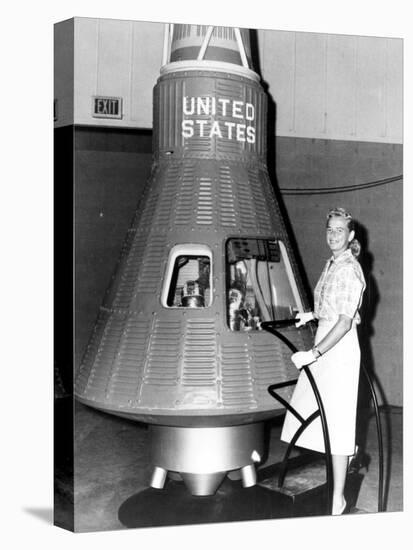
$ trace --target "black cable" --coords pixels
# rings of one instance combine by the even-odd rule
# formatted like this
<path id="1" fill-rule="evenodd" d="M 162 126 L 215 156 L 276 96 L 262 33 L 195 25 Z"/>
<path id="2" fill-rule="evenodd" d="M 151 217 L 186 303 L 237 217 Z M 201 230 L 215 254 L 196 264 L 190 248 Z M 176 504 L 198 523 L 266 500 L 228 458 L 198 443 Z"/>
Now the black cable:
<path id="1" fill-rule="evenodd" d="M 356 184 L 345 186 L 341 186 L 325 188 L 281 188 L 280 192 L 285 195 L 303 195 L 326 194 L 345 192 L 368 189 L 376 187 L 403 180 L 403 175 L 396 176 L 362 184 Z"/>
<path id="2" fill-rule="evenodd" d="M 373 380 L 363 362 L 361 366 L 362 371 L 368 383 L 374 408 L 376 424 L 377 435 L 379 455 L 379 469 L 378 492 L 378 512 L 385 511 L 385 505 L 383 496 L 384 464 L 383 439 L 381 422 L 377 396 L 374 387 Z"/>

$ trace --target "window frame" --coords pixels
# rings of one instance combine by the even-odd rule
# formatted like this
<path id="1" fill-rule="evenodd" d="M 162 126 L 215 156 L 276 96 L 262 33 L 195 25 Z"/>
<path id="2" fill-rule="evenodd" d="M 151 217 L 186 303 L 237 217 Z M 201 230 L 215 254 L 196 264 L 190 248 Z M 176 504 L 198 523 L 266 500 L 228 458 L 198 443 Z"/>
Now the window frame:
<path id="1" fill-rule="evenodd" d="M 304 311 L 304 306 L 302 297 L 298 287 L 291 261 L 284 240 L 279 237 L 259 236 L 250 235 L 246 236 L 236 235 L 231 235 L 225 239 L 224 244 L 225 285 L 224 296 L 225 325 L 228 330 L 234 333 L 240 332 L 231 330 L 230 323 L 228 305 L 228 293 L 230 278 L 230 270 L 228 260 L 228 242 L 235 239 L 250 239 L 276 242 L 280 249 L 280 254 L 285 266 L 286 275 L 289 282 L 292 294 L 299 311 Z M 253 330 L 248 333 L 254 332 L 252 333 L 260 332 L 259 330 Z"/>
<path id="2" fill-rule="evenodd" d="M 174 268 L 176 261 L 179 256 L 208 256 L 210 263 L 210 273 L 209 277 L 210 293 L 210 297 L 209 304 L 195 309 L 199 309 L 202 310 L 211 307 L 213 302 L 213 258 L 212 251 L 209 246 L 204 244 L 182 243 L 172 247 L 169 253 L 167 261 L 167 265 L 165 273 L 163 286 L 160 299 L 162 306 L 167 309 L 175 309 L 180 310 L 185 309 L 194 309 L 188 306 L 170 306 L 167 304 Z"/>

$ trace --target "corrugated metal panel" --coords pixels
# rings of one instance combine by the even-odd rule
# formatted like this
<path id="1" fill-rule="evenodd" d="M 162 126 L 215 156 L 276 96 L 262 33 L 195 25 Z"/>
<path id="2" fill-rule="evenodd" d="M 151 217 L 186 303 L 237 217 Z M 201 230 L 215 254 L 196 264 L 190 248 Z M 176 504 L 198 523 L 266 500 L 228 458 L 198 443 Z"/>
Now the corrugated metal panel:
<path id="1" fill-rule="evenodd" d="M 234 188 L 233 190 L 234 183 L 231 177 L 231 171 L 228 165 L 221 165 L 219 169 L 219 183 L 218 187 L 219 199 L 219 221 L 221 225 L 229 227 L 236 225 L 236 216 L 234 194 Z"/>
<path id="2" fill-rule="evenodd" d="M 222 343 L 221 352 L 221 368 L 222 378 L 221 391 L 223 406 L 238 407 L 253 407 L 257 405 L 254 395 L 254 391 L 247 344 L 243 343 Z"/>
<path id="3" fill-rule="evenodd" d="M 178 384 L 179 364 L 179 359 L 181 344 L 181 339 L 182 329 L 180 320 L 173 321 L 163 320 L 156 320 L 152 331 L 148 353 L 147 365 L 145 369 L 144 380 L 144 385 L 167 386 L 174 386 Z"/>
<path id="4" fill-rule="evenodd" d="M 286 234 L 285 223 L 278 202 L 275 197 L 273 188 L 267 169 L 258 168 L 258 177 L 262 184 L 263 197 L 267 206 L 268 218 L 268 222 L 270 225 L 270 232 L 273 232 L 274 228 L 276 228 L 276 234 L 286 239 L 287 232 Z"/>
<path id="5" fill-rule="evenodd" d="M 136 230 L 134 227 L 132 227 L 128 229 L 124 242 L 122 243 L 122 247 L 120 255 L 120 260 L 121 260 L 128 256 L 129 253 L 132 247 L 135 240 Z"/>
<path id="6" fill-rule="evenodd" d="M 216 386 L 216 337 L 215 324 L 214 320 L 203 319 L 197 320 L 187 320 L 183 358 L 183 364 L 182 383 L 186 386 Z"/>
<path id="7" fill-rule="evenodd" d="M 212 151 L 212 141 L 209 136 L 212 126 L 213 116 L 211 111 L 200 109 L 198 111 L 197 104 L 198 99 L 203 104 L 210 105 L 211 95 L 206 91 L 199 92 L 197 84 L 198 84 L 196 76 L 188 79 L 182 86 L 177 107 L 181 110 L 178 121 L 180 121 L 184 118 L 193 122 L 194 135 L 189 138 L 181 137 L 181 128 L 180 123 L 178 129 L 180 133 L 179 143 L 182 143 L 188 151 L 196 153 L 203 153 L 210 154 Z M 188 96 L 188 102 L 186 109 L 182 109 L 184 96 Z M 192 98 L 196 97 L 196 101 Z M 193 99 L 194 103 L 190 103 Z M 169 84 L 164 83 L 165 86 Z"/>
<path id="8" fill-rule="evenodd" d="M 115 368 L 108 387 L 108 393 L 110 400 L 120 405 L 124 404 L 132 405 L 137 398 L 140 385 L 142 380 L 144 364 L 146 357 L 147 346 L 149 335 L 150 321 L 140 319 L 136 316 L 131 316 L 127 322 L 120 346 Z"/>
<path id="9" fill-rule="evenodd" d="M 141 265 L 143 255 L 145 248 L 145 241 L 141 238 L 136 238 L 136 232 L 135 234 L 135 239 L 130 249 L 128 257 L 126 261 L 126 265 L 122 271 L 121 277 L 115 298 L 114 297 L 113 307 L 118 308 L 126 308 L 130 307 L 131 301 L 137 284 L 139 269 Z"/>
<path id="10" fill-rule="evenodd" d="M 244 90 L 242 86 L 231 81 L 218 80 L 216 86 L 216 92 L 218 98 L 230 101 L 228 105 L 232 104 L 232 101 L 237 100 L 244 95 Z M 244 144 L 236 139 L 218 139 L 216 143 L 216 149 L 219 154 L 228 154 L 239 153 L 244 149 Z M 242 122 L 241 120 L 230 116 L 230 115 L 227 111 L 225 116 L 223 116 L 223 109 L 220 104 L 216 119 L 223 128 L 225 128 L 224 122 L 235 124 Z M 233 135 L 235 132 L 234 128 L 231 129 Z"/>
<path id="11" fill-rule="evenodd" d="M 153 228 L 158 227 L 163 231 L 172 222 L 171 217 L 174 210 L 174 206 L 176 199 L 178 184 L 178 179 L 180 172 L 180 164 L 170 164 L 165 175 L 165 179 L 161 194 L 158 199 L 156 214 L 153 219 L 151 227 Z"/>
<path id="12" fill-rule="evenodd" d="M 146 243 L 145 251 L 143 261 L 142 269 L 136 289 L 137 293 L 142 292 L 155 292 L 161 284 L 161 269 L 166 255 L 165 251 L 166 241 L 166 237 L 154 235 L 149 237 Z"/>
<path id="13" fill-rule="evenodd" d="M 181 146 L 183 141 L 181 129 L 182 109 L 182 98 L 184 94 L 183 89 L 184 85 L 183 81 L 176 80 L 163 82 L 159 89 L 160 98 L 159 103 L 160 107 L 159 114 L 160 149 L 173 152 L 176 146 Z"/>
<path id="14" fill-rule="evenodd" d="M 213 222 L 213 206 L 212 183 L 212 179 L 207 177 L 199 177 L 199 186 L 197 206 L 196 219 L 197 224 L 202 225 L 211 225 Z"/>
<path id="15" fill-rule="evenodd" d="M 258 174 L 258 170 L 253 169 L 249 169 L 248 172 L 249 182 L 251 189 L 256 218 L 259 229 L 265 232 L 271 232 L 271 221 L 269 215 L 270 209 L 269 211 L 266 201 L 266 197 L 262 194 L 263 187 L 259 179 Z"/>
<path id="16" fill-rule="evenodd" d="M 80 371 L 78 375 L 77 384 L 79 389 L 79 393 L 84 393 L 87 386 L 89 377 L 97 354 L 99 350 L 101 340 L 109 315 L 109 311 L 101 310 L 98 318 L 93 330 L 93 332 L 84 355 Z"/>
<path id="17" fill-rule="evenodd" d="M 188 161 L 184 163 L 182 180 L 177 199 L 175 211 L 175 223 L 179 225 L 184 224 L 188 224 L 191 222 L 193 213 L 195 192 L 194 194 L 195 182 L 195 165 Z"/>
<path id="18" fill-rule="evenodd" d="M 149 182 L 145 190 L 142 199 L 143 208 L 138 210 L 142 215 L 138 217 L 135 216 L 134 225 L 136 224 L 138 231 L 143 232 L 149 231 L 152 226 L 153 220 L 155 213 L 156 206 L 158 201 L 158 197 L 156 193 L 150 192 L 150 187 L 153 183 Z"/>
<path id="19" fill-rule="evenodd" d="M 244 90 L 244 86 L 238 82 L 222 80 L 218 80 L 216 88 L 217 94 L 220 98 L 227 99 L 231 101 L 234 100 L 238 100 L 243 94 Z M 228 112 L 226 116 L 228 117 Z"/>
<path id="20" fill-rule="evenodd" d="M 254 359 L 254 368 L 258 382 L 257 386 L 261 391 L 265 393 L 269 385 L 285 380 L 286 380 L 285 365 L 285 355 L 283 352 L 283 345 L 274 338 L 274 342 L 269 342 L 267 338 L 254 341 L 253 349 Z M 291 353 L 290 351 L 288 355 L 288 360 Z"/>
<path id="21" fill-rule="evenodd" d="M 214 28 L 212 36 L 218 38 L 218 39 L 229 40 L 235 40 L 235 36 L 234 32 L 232 28 L 218 26 Z M 209 27 L 202 25 L 201 27 L 202 29 L 202 33 L 201 31 L 202 36 L 205 36 L 207 28 Z"/>
<path id="22" fill-rule="evenodd" d="M 254 210 L 252 191 L 248 180 L 244 177 L 237 177 L 236 169 L 233 169 L 233 177 L 237 183 L 238 214 L 242 231 L 248 233 L 257 227 L 257 221 Z"/>
<path id="23" fill-rule="evenodd" d="M 97 352 L 93 368 L 90 374 L 85 392 L 86 398 L 90 394 L 92 398 L 98 397 L 102 400 L 106 400 L 107 396 L 107 390 L 114 366 L 118 348 L 122 335 L 125 324 L 125 317 L 116 315 L 112 313 L 105 326 L 98 351 Z"/>

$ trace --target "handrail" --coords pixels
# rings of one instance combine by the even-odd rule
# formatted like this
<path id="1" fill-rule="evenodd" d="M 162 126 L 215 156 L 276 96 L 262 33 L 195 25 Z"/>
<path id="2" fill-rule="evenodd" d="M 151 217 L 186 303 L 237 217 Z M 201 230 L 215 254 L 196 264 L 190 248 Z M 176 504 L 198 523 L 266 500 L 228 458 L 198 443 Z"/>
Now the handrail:
<path id="1" fill-rule="evenodd" d="M 287 460 L 292 448 L 300 435 L 314 419 L 320 415 L 320 419 L 322 424 L 326 455 L 327 485 L 328 499 L 327 505 L 329 512 L 331 509 L 329 501 L 332 494 L 330 488 L 330 480 L 332 476 L 331 450 L 324 408 L 314 379 L 308 366 L 304 366 L 303 368 L 309 380 L 316 398 L 319 410 L 313 419 L 311 414 L 296 433 L 290 443 L 283 461 L 282 470 L 279 480 L 279 485 L 282 486 L 286 471 Z M 384 462 L 383 439 L 381 423 L 377 397 L 374 387 L 373 381 L 364 363 L 361 363 L 361 369 L 367 381 L 374 407 L 379 453 L 379 471 L 378 494 L 378 512 L 384 511 L 385 507 L 383 490 L 384 472 Z M 294 354 L 297 350 L 286 336 L 274 329 L 296 324 L 296 319 L 283 319 L 274 321 L 262 322 L 261 327 L 281 339 L 289 348 Z M 289 403 L 273 391 L 287 386 L 296 384 L 298 380 L 294 380 L 271 385 L 268 388 L 268 392 L 291 412 L 302 423 L 302 418 Z"/>
<path id="2" fill-rule="evenodd" d="M 327 514 L 331 515 L 332 511 L 332 465 L 330 441 L 329 437 L 327 421 L 324 408 L 320 394 L 313 376 L 308 366 L 306 364 L 303 369 L 310 383 L 317 402 L 318 410 L 303 422 L 299 418 L 301 425 L 298 431 L 290 442 L 283 463 L 283 469 L 279 479 L 283 482 L 283 478 L 285 477 L 286 461 L 295 442 L 301 434 L 315 418 L 320 417 L 322 427 L 325 450 L 326 464 L 327 501 L 326 506 Z M 293 353 L 298 351 L 297 349 L 286 336 L 278 332 L 275 328 L 275 326 L 291 324 L 297 322 L 293 319 L 262 322 L 261 327 L 283 341 Z M 275 392 L 273 391 L 279 384 L 275 384 L 268 387 L 269 393 L 274 397 Z M 295 410 L 289 403 L 288 410 Z M 276 399 L 281 402 L 281 397 L 277 395 Z M 297 417 L 298 413 L 292 413 Z"/>
<path id="3" fill-rule="evenodd" d="M 304 424 L 305 420 L 290 404 L 290 403 L 285 400 L 279 395 L 272 390 L 277 389 L 291 385 L 295 385 L 297 383 L 297 380 L 271 385 L 266 389 L 272 396 L 274 398 L 278 401 L 302 423 Z"/>

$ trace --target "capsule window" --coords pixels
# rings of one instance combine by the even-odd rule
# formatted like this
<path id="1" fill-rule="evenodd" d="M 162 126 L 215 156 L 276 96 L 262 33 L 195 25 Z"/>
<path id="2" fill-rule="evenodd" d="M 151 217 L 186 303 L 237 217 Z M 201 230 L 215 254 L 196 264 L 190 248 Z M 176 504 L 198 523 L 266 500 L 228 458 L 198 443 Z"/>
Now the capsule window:
<path id="1" fill-rule="evenodd" d="M 162 303 L 165 307 L 174 308 L 202 308 L 210 306 L 212 301 L 211 284 L 211 261 L 212 255 L 208 247 L 201 245 L 178 245 L 171 250 L 168 261 L 165 284 L 162 296 Z"/>
<path id="2" fill-rule="evenodd" d="M 227 311 L 228 327 L 234 331 L 243 331 L 260 330 L 260 322 L 267 321 L 292 319 L 299 310 L 303 310 L 302 302 L 294 276 L 285 245 L 281 240 L 277 240 L 250 238 L 235 238 L 227 240 L 226 247 L 226 259 L 227 275 L 226 279 Z"/>

